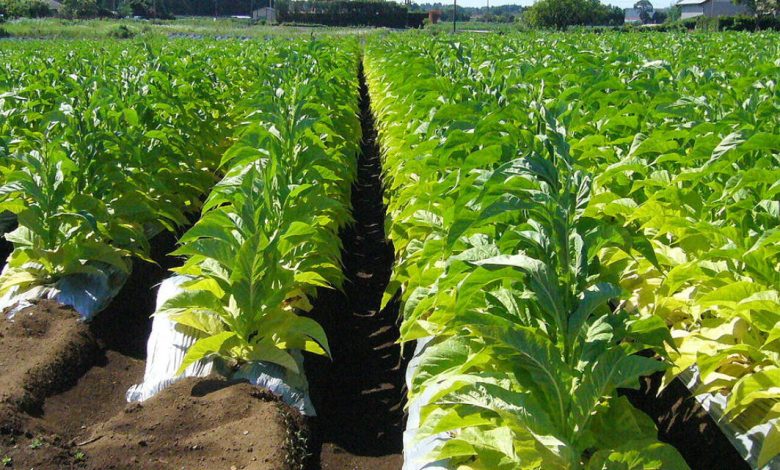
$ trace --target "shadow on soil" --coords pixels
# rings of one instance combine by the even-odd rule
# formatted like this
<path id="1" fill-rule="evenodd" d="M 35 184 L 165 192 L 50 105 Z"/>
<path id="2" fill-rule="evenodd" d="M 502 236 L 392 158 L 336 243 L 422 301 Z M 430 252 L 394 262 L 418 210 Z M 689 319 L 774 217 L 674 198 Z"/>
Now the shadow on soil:
<path id="1" fill-rule="evenodd" d="M 693 397 L 683 383 L 675 379 L 659 394 L 663 373 L 657 373 L 650 376 L 641 378 L 639 390 L 621 389 L 621 394 L 626 396 L 632 404 L 652 418 L 658 429 L 658 439 L 676 448 L 693 470 L 727 469 L 732 470 L 747 470 L 751 467 L 743 459 L 700 403 Z"/>
<path id="2" fill-rule="evenodd" d="M 354 456 L 379 457 L 401 453 L 404 420 L 403 401 L 403 377 L 405 366 L 398 340 L 398 302 L 391 302 L 385 309 L 380 309 L 381 299 L 391 273 L 394 257 L 392 245 L 386 238 L 384 232 L 385 209 L 382 199 L 381 166 L 373 119 L 370 110 L 367 91 L 361 69 L 361 96 L 360 105 L 363 136 L 358 164 L 358 177 L 352 188 L 353 226 L 345 228 L 341 236 L 343 246 L 342 259 L 346 280 L 343 293 L 321 289 L 311 316 L 322 324 L 328 336 L 333 356 L 332 360 L 311 356 L 306 358 L 306 373 L 310 382 L 311 396 L 319 416 L 313 421 L 312 468 L 332 468 L 319 458 L 324 445 L 330 445 Z"/>
<path id="3" fill-rule="evenodd" d="M 133 271 L 127 282 L 104 312 L 96 316 L 90 324 L 91 330 L 105 348 L 138 359 L 146 359 L 146 344 L 151 331 L 152 319 L 150 315 L 154 312 L 158 285 L 171 274 L 169 269 L 181 265 L 181 261 L 169 255 L 176 247 L 177 235 L 169 232 L 162 232 L 152 239 L 150 258 L 156 261 L 157 265 L 139 260 L 133 260 Z"/>

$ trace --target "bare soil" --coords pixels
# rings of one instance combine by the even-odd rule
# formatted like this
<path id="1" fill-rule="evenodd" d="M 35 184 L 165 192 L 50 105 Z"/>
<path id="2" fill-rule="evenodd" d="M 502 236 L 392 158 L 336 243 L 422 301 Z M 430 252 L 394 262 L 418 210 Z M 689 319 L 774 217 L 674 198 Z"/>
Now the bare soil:
<path id="1" fill-rule="evenodd" d="M 398 340 L 398 302 L 393 302 L 384 309 L 380 308 L 381 298 L 389 280 L 394 259 L 393 245 L 386 239 L 384 231 L 385 208 L 382 199 L 381 166 L 373 118 L 370 111 L 368 94 L 361 70 L 361 120 L 363 135 L 358 166 L 358 178 L 352 188 L 352 204 L 355 223 L 341 234 L 343 245 L 342 259 L 346 281 L 343 292 L 322 290 L 311 316 L 322 324 L 328 336 L 333 357 L 332 361 L 318 356 L 307 356 L 305 365 L 310 384 L 311 394 L 318 416 L 313 422 L 312 458 L 308 467 L 332 470 L 370 469 L 375 470 L 396 470 L 402 467 L 402 435 L 404 427 L 404 394 L 403 377 L 405 366 Z"/>
<path id="2" fill-rule="evenodd" d="M 12 321 L 0 321 L 0 367 L 3 371 L 3 379 L 0 383 L 0 402 L 33 414 L 39 413 L 46 397 L 63 389 L 74 382 L 92 363 L 98 348 L 96 340 L 86 325 L 80 321 L 77 313 L 52 301 L 44 300 L 17 313 Z"/>
<path id="3" fill-rule="evenodd" d="M 87 457 L 87 467 L 97 469 L 146 469 L 190 468 L 287 469 L 287 447 L 288 433 L 293 437 L 296 430 L 289 430 L 285 421 L 286 409 L 273 395 L 247 383 L 232 383 L 216 378 L 187 379 L 177 383 L 142 404 L 131 404 L 104 424 L 95 426 L 82 448 Z"/>
<path id="4" fill-rule="evenodd" d="M 18 314 L 13 322 L 0 321 L 0 366 L 4 370 L 0 391 L 0 458 L 10 458 L 9 468 L 44 469 L 75 468 L 110 469 L 219 468 L 273 469 L 299 468 L 305 455 L 305 432 L 303 420 L 269 393 L 245 383 L 235 384 L 212 378 L 182 381 L 142 404 L 127 405 L 125 391 L 143 378 L 146 341 L 150 332 L 157 287 L 177 261 L 166 255 L 174 248 L 175 236 L 164 234 L 153 239 L 152 257 L 160 264 L 135 262 L 132 276 L 108 308 L 89 325 L 82 323 L 75 311 L 51 301 L 42 301 Z"/>
<path id="5" fill-rule="evenodd" d="M 170 264 L 164 254 L 172 250 L 175 237 L 167 234 L 153 239 L 153 258 L 162 261 L 161 265 L 140 262 L 134 263 L 134 270 L 126 285 L 105 311 L 98 315 L 92 324 L 82 323 L 76 311 L 52 301 L 42 301 L 18 314 L 13 321 L 0 321 L 3 337 L 0 341 L 0 361 L 8 372 L 0 386 L 5 406 L 0 414 L 0 458 L 11 458 L 11 468 L 77 468 L 86 465 L 86 456 L 78 445 L 92 425 L 105 421 L 125 407 L 124 393 L 129 386 L 142 378 L 144 346 L 150 326 L 149 316 L 154 308 L 154 286 L 163 279 Z"/>
<path id="6" fill-rule="evenodd" d="M 45 401 L 42 417 L 46 422 L 56 426 L 57 432 L 79 442 L 83 442 L 89 433 L 89 428 L 95 423 L 100 423 L 121 412 L 127 404 L 125 400 L 125 394 L 128 388 L 142 379 L 145 365 L 144 361 L 123 355 L 113 350 L 106 350 L 96 359 L 96 363 L 79 379 L 76 385 L 63 392 L 50 397 Z"/>
<path id="7" fill-rule="evenodd" d="M 14 321 L 0 320 L 0 366 L 3 370 L 3 379 L 0 383 L 0 458 L 11 460 L 6 466 L 17 468 L 70 468 L 73 462 L 66 439 L 58 433 L 57 428 L 48 426 L 42 418 L 46 397 L 59 393 L 74 385 L 78 379 L 93 363 L 100 350 L 95 337 L 76 312 L 53 301 L 40 301 L 35 305 L 20 312 L 14 317 Z"/>

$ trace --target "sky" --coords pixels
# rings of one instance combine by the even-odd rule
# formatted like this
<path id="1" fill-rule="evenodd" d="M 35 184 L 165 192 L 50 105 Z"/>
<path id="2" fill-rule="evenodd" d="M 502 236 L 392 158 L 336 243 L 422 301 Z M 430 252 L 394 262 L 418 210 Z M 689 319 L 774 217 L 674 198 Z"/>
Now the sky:
<path id="1" fill-rule="evenodd" d="M 490 0 L 490 6 L 497 5 L 516 4 L 528 6 L 534 3 L 534 0 Z M 602 3 L 610 4 L 618 6 L 622 8 L 630 8 L 638 0 L 601 0 Z M 486 6 L 486 0 L 457 0 L 458 5 L 473 7 Z M 650 0 L 654 7 L 659 8 L 664 8 L 669 6 L 673 3 L 672 0 Z M 418 3 L 434 3 L 438 1 L 442 3 L 451 3 L 451 0 L 412 0 Z M 403 0 L 394 0 L 403 3 Z"/>

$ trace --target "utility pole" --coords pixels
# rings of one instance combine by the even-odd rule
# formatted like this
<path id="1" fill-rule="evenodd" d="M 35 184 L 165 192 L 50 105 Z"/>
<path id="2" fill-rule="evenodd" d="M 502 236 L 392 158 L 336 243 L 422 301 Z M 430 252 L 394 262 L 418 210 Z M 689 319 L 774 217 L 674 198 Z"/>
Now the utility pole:
<path id="1" fill-rule="evenodd" d="M 453 0 L 454 4 L 453 17 L 453 33 L 457 32 L 456 31 L 457 11 L 457 0 Z"/>

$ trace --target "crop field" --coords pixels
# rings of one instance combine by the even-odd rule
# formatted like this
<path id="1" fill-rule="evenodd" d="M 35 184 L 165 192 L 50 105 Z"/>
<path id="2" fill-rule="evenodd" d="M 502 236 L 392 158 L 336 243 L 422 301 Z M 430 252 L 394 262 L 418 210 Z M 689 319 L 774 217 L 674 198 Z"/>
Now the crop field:
<path id="1" fill-rule="evenodd" d="M 0 465 L 14 468 L 483 469 L 780 469 L 780 36 L 776 33 L 529 33 L 458 35 L 360 30 L 335 34 L 278 34 L 255 40 L 222 39 L 44 40 L 0 42 L 0 230 L 4 232 L 0 335 Z"/>

